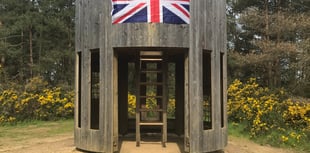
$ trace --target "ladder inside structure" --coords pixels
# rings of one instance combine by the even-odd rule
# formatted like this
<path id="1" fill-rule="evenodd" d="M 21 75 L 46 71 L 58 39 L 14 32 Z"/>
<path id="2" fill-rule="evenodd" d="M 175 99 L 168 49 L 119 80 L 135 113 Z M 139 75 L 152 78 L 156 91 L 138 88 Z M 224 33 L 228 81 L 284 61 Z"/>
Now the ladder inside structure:
<path id="1" fill-rule="evenodd" d="M 161 128 L 162 143 L 163 147 L 166 147 L 167 137 L 167 91 L 167 65 L 164 61 L 164 57 L 162 51 L 141 51 L 140 54 L 139 63 L 135 64 L 140 67 L 136 67 L 137 73 L 137 88 L 136 111 L 136 145 L 140 147 L 141 135 L 141 126 L 160 126 Z"/>

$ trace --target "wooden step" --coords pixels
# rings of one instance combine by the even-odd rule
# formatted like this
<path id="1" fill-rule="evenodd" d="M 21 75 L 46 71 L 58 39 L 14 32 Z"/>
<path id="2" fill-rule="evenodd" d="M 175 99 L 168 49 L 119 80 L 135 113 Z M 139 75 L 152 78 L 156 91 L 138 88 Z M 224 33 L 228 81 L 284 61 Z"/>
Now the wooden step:
<path id="1" fill-rule="evenodd" d="M 161 82 L 140 82 L 140 85 L 163 85 L 163 83 Z"/>
<path id="2" fill-rule="evenodd" d="M 144 108 L 140 108 L 139 111 L 142 112 L 162 112 L 165 110 L 161 109 L 150 109 Z"/>
<path id="3" fill-rule="evenodd" d="M 145 98 L 143 99 L 148 98 L 157 98 L 155 99 L 163 98 L 163 96 L 140 96 L 140 98 Z"/>
<path id="4" fill-rule="evenodd" d="M 161 122 L 140 122 L 139 125 L 146 126 L 162 126 L 165 124 Z"/>
<path id="5" fill-rule="evenodd" d="M 154 62 L 158 61 L 162 61 L 164 59 L 160 58 L 140 58 L 140 61 L 151 61 L 149 62 L 156 61 Z"/>
<path id="6" fill-rule="evenodd" d="M 142 70 L 139 72 L 144 73 L 162 73 L 162 70 Z"/>

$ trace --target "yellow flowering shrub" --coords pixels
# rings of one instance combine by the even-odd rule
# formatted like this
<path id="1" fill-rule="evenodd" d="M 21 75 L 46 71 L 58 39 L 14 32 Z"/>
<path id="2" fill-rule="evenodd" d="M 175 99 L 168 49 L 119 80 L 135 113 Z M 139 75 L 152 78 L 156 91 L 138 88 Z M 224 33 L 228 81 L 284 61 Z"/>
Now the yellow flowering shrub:
<path id="1" fill-rule="evenodd" d="M 274 138 L 274 136 L 270 136 L 269 138 L 275 141 L 288 144 L 294 146 L 302 140 L 305 141 L 310 141 L 310 102 L 295 101 L 286 98 L 286 93 L 282 88 L 277 91 L 271 91 L 270 89 L 261 87 L 257 84 L 255 79 L 251 77 L 246 83 L 242 83 L 240 80 L 236 80 L 229 86 L 228 91 L 228 113 L 230 121 L 238 123 L 246 123 L 246 129 L 252 137 L 271 135 L 276 131 L 282 134 L 277 137 L 279 138 Z"/>
<path id="2" fill-rule="evenodd" d="M 175 118 L 175 112 L 176 104 L 176 100 L 174 98 L 170 98 L 168 102 L 167 111 L 168 118 Z"/>
<path id="3" fill-rule="evenodd" d="M 129 117 L 134 118 L 135 117 L 136 107 L 136 96 L 129 93 L 128 94 L 128 113 Z"/>
<path id="4" fill-rule="evenodd" d="M 55 88 L 51 89 L 44 89 L 42 94 L 40 95 L 38 99 L 39 107 L 35 110 L 36 114 L 36 116 L 40 119 L 44 119 L 44 120 L 57 118 L 62 117 L 70 116 L 73 115 L 74 102 L 73 99 L 73 93 L 69 92 L 64 95 L 61 93 L 63 93 L 60 88 Z"/>
<path id="5" fill-rule="evenodd" d="M 19 92 L 15 90 L 11 89 L 5 90 L 0 93 L 0 124 L 7 123 L 13 123 L 17 121 L 30 120 L 34 119 L 39 120 L 48 120 L 60 118 L 69 118 L 73 117 L 74 103 L 74 91 L 64 91 L 60 88 L 50 88 L 52 89 L 47 88 L 40 92 L 35 91 L 34 93 L 25 91 L 26 92 Z"/>
<path id="6" fill-rule="evenodd" d="M 130 118 L 134 118 L 135 117 L 136 107 L 136 96 L 130 93 L 128 93 L 128 114 Z M 174 118 L 175 116 L 175 99 L 170 98 L 168 102 L 167 110 L 167 114 L 169 118 Z M 151 109 L 155 107 L 156 107 L 156 99 L 154 98 L 148 98 L 146 101 L 146 108 Z M 149 95 L 155 95 L 155 93 L 149 93 Z"/>
<path id="7" fill-rule="evenodd" d="M 269 130 L 270 127 L 277 122 L 279 122 L 278 117 L 279 115 L 275 113 L 271 115 L 271 112 L 275 112 L 276 107 L 279 103 L 279 97 L 273 94 L 269 94 L 269 89 L 260 87 L 256 82 L 256 80 L 252 78 L 245 84 L 244 84 L 238 80 L 234 81 L 228 90 L 229 99 L 228 100 L 228 105 L 229 109 L 228 114 L 232 120 L 237 121 L 247 122 L 248 127 L 251 131 L 251 135 L 254 136 L 258 134 L 262 134 Z"/>
<path id="8" fill-rule="evenodd" d="M 16 110 L 14 109 L 15 105 L 16 102 L 17 104 L 18 98 L 18 93 L 16 91 L 12 90 L 4 90 L 4 91 L 0 93 L 0 125 L 1 123 L 10 122 L 14 122 L 16 119 L 14 115 L 15 113 L 16 115 Z"/>
<path id="9" fill-rule="evenodd" d="M 285 101 L 284 102 L 286 108 L 284 112 L 283 113 L 283 117 L 287 123 L 288 124 L 294 125 L 298 128 L 308 128 L 310 131 L 310 104 L 309 102 L 297 101 L 294 102 L 290 99 L 289 99 Z"/>

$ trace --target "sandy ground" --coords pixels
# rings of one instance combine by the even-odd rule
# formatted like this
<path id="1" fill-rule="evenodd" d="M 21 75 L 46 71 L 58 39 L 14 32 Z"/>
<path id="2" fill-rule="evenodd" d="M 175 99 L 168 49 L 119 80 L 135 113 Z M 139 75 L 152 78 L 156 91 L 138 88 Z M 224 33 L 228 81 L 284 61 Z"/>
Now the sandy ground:
<path id="1" fill-rule="evenodd" d="M 74 144 L 72 135 L 64 135 L 60 136 L 52 137 L 40 139 L 32 139 L 25 141 L 21 141 L 17 143 L 11 142 L 7 142 L 4 140 L 0 140 L 1 144 L 0 145 L 0 153 L 81 153 L 81 151 L 76 150 Z M 268 146 L 262 146 L 245 139 L 233 137 L 230 137 L 229 140 L 228 145 L 223 152 L 228 153 L 294 153 L 293 151 L 276 148 Z M 152 153 L 180 153 L 180 149 L 176 142 L 170 142 L 167 144 L 167 148 L 162 148 L 159 142 L 149 142 L 141 143 L 141 147 L 137 148 L 134 141 L 123 141 L 121 144 L 121 153 L 145 153 L 143 152 Z"/>

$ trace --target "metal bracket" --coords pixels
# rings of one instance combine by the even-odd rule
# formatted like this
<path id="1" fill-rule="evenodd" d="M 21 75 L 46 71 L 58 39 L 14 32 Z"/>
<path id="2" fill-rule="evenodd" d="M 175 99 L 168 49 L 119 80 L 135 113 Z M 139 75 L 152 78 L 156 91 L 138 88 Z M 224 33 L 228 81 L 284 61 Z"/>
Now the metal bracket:
<path id="1" fill-rule="evenodd" d="M 185 137 L 185 141 L 184 144 L 185 142 L 184 147 L 184 151 L 187 153 L 191 152 L 190 151 L 190 141 L 189 137 Z"/>
<path id="2" fill-rule="evenodd" d="M 189 137 L 186 137 L 185 141 L 185 145 L 186 147 L 190 147 Z"/>
<path id="3" fill-rule="evenodd" d="M 119 147 L 118 149 L 118 139 L 119 138 L 115 137 L 113 139 L 113 149 L 114 151 L 118 151 Z"/>

